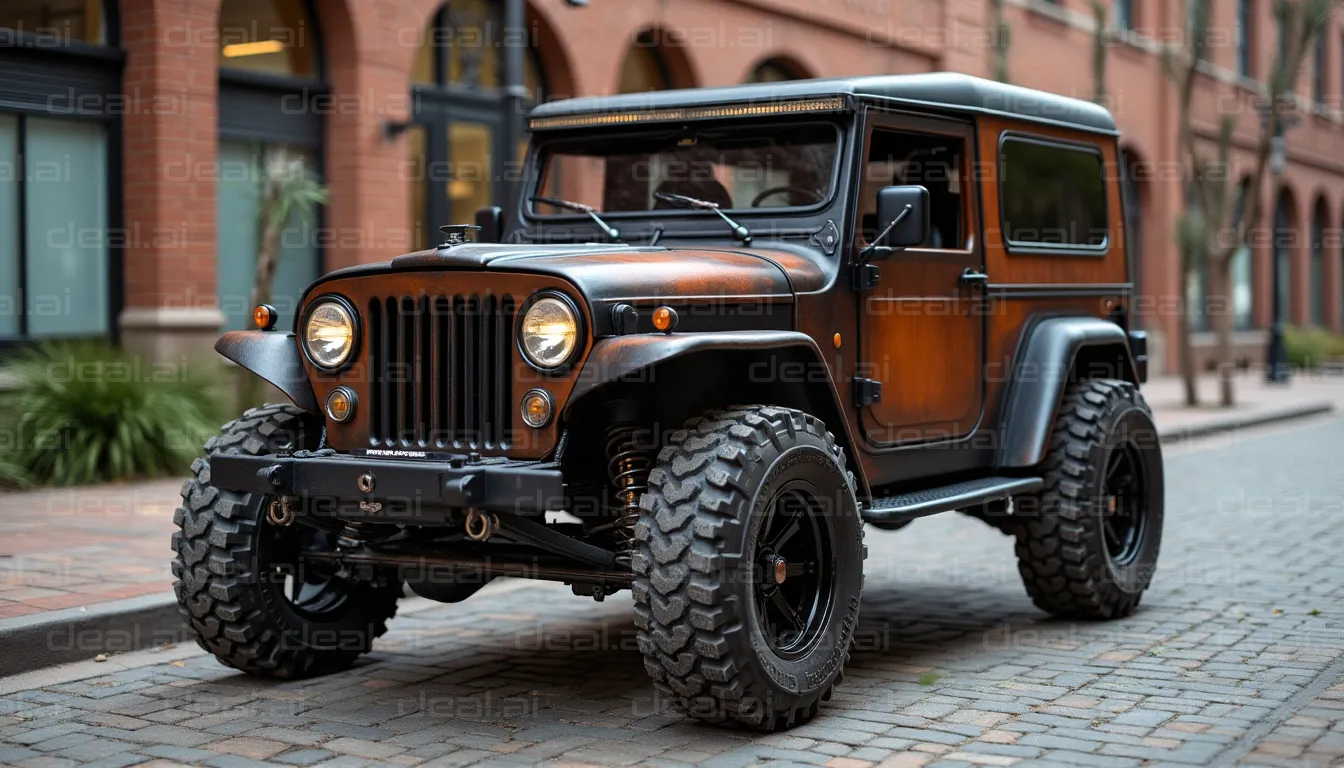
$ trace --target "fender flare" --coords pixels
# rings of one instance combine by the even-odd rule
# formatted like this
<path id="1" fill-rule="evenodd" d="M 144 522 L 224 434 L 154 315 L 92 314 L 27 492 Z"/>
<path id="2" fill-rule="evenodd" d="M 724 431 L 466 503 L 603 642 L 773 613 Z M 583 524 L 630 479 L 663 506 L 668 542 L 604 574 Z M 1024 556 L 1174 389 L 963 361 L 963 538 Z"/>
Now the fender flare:
<path id="1" fill-rule="evenodd" d="M 1139 370 L 1131 352 L 1128 334 L 1116 323 L 1096 317 L 1055 317 L 1042 320 L 1029 327 L 1022 342 L 1004 398 L 1000 426 L 1001 439 L 998 451 L 998 466 L 1005 468 L 1033 468 L 1043 458 L 1057 411 L 1073 374 L 1075 363 L 1083 350 L 1095 351 L 1104 363 L 1108 378 L 1121 378 L 1136 384 L 1140 382 Z"/>
<path id="2" fill-rule="evenodd" d="M 828 394 L 824 405 L 830 405 L 831 414 L 812 414 L 823 419 L 846 451 L 857 482 L 860 498 L 866 497 L 868 485 L 846 412 L 818 345 L 810 335 L 796 331 L 723 331 L 687 334 L 644 334 L 610 337 L 596 341 L 565 404 L 566 415 L 574 404 L 598 390 L 623 378 L 669 361 L 697 353 L 711 351 L 756 351 L 798 349 L 809 361 L 828 371 L 825 384 L 812 382 L 814 388 L 824 387 Z"/>
<path id="3" fill-rule="evenodd" d="M 299 408 L 309 412 L 319 413 L 319 406 L 302 361 L 296 337 L 292 334 L 285 334 L 273 331 L 231 331 L 222 335 L 214 347 L 217 353 L 275 386 Z"/>

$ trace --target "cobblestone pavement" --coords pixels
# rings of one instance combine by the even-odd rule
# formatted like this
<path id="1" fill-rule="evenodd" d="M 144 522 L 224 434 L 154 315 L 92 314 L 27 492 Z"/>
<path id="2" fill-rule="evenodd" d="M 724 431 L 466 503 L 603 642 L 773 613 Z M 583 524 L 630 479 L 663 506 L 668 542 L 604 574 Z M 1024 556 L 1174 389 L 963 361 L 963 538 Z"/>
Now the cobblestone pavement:
<path id="1" fill-rule="evenodd" d="M 181 479 L 154 482 L 0 494 L 0 619 L 170 591 L 171 577 L 168 566 L 171 551 L 169 537 Z"/>
<path id="2" fill-rule="evenodd" d="M 625 592 L 600 604 L 572 597 L 562 586 L 508 584 L 455 606 L 435 606 L 398 619 L 375 653 L 351 672 L 303 682 L 277 683 L 247 679 L 199 653 L 131 654 L 134 664 L 84 664 L 0 680 L 0 764 L 27 766 L 201 763 L 222 768 L 262 765 L 529 765 L 547 761 L 569 764 L 745 765 L 766 762 L 832 766 L 1080 765 L 1085 766 L 1268 764 L 1306 768 L 1344 761 L 1344 567 L 1338 558 L 1344 544 L 1344 419 L 1169 451 L 1167 521 L 1158 579 L 1134 618 L 1086 625 L 1050 619 L 1032 607 L 1018 582 L 1009 540 L 974 520 L 950 515 L 920 521 L 900 533 L 872 532 L 858 646 L 843 687 L 817 720 L 788 732 L 764 736 L 683 721 L 652 696 L 637 651 Z"/>
<path id="3" fill-rule="evenodd" d="M 170 593 L 169 548 L 173 511 L 179 502 L 180 480 L 94 486 L 0 494 L 0 619 L 148 595 Z M 1168 376 L 1147 383 L 1143 389 L 1164 435 L 1234 419 L 1263 416 L 1306 405 L 1333 404 L 1337 412 L 1344 412 L 1344 371 L 1297 372 L 1290 387 L 1265 385 L 1261 373 L 1252 370 L 1237 380 L 1238 407 L 1230 411 L 1213 407 L 1217 383 L 1211 374 L 1200 378 L 1200 388 L 1206 407 L 1185 409 L 1180 380 Z"/>

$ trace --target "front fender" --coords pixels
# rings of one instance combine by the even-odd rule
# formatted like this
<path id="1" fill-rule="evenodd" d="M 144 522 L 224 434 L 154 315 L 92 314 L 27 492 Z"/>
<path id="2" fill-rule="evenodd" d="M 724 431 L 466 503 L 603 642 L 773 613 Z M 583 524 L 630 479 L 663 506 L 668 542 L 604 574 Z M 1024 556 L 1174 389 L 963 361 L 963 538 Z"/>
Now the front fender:
<path id="1" fill-rule="evenodd" d="M 275 386 L 299 408 L 314 413 L 319 412 L 319 406 L 303 365 L 296 337 L 292 334 L 285 334 L 273 331 L 232 331 L 222 335 L 214 347 L 217 353 Z"/>
<path id="2" fill-rule="evenodd" d="M 707 360 L 703 353 L 739 353 L 731 363 L 701 370 L 705 382 L 711 386 L 716 382 L 726 391 L 731 380 L 742 380 L 753 360 L 763 363 L 774 355 L 781 355 L 813 375 L 799 376 L 800 391 L 795 395 L 762 402 L 807 411 L 824 422 L 849 455 L 862 499 L 867 497 L 868 487 L 849 422 L 821 351 L 813 338 L 798 331 L 724 331 L 680 334 L 638 334 L 604 338 L 595 343 L 564 406 L 567 414 L 583 399 L 624 378 L 636 376 L 682 358 L 697 357 L 684 363 L 699 366 Z"/>

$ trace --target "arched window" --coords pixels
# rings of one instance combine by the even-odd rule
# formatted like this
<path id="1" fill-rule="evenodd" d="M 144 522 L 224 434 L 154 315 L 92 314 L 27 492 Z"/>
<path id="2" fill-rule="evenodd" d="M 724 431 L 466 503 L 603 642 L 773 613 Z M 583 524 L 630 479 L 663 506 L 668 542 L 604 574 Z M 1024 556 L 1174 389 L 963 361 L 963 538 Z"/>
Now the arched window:
<path id="1" fill-rule="evenodd" d="M 1122 177 L 1121 182 L 1126 230 L 1126 250 L 1134 285 L 1134 291 L 1138 294 L 1142 294 L 1142 253 L 1144 232 L 1143 227 L 1143 207 L 1144 201 L 1141 185 L 1145 166 L 1129 148 L 1121 148 Z M 1135 313 L 1133 317 L 1137 324 L 1142 324 L 1142 313 Z"/>
<path id="2" fill-rule="evenodd" d="M 1326 238 L 1326 229 L 1329 218 L 1328 206 L 1324 197 L 1318 197 L 1314 208 L 1311 233 L 1310 272 L 1310 324 L 1317 326 L 1325 326 L 1326 273 L 1325 266 Z"/>
<path id="3" fill-rule="evenodd" d="M 521 77 L 527 93 L 521 106 L 524 111 L 543 99 L 548 89 L 529 35 L 506 33 L 505 3 L 500 0 L 451 0 L 434 13 L 421 39 L 412 71 L 414 112 L 410 135 L 410 166 L 412 170 L 412 246 L 418 250 L 430 244 L 439 224 L 471 222 L 478 208 L 505 203 L 510 175 L 504 172 L 504 164 L 522 156 L 526 144 L 523 135 L 511 136 L 513 115 L 506 89 L 509 45 L 525 44 Z"/>
<path id="4" fill-rule="evenodd" d="M 262 243 L 265 222 L 282 204 L 281 197 L 308 197 L 320 185 L 324 126 L 321 110 L 294 108 L 327 91 L 323 76 L 319 24 L 308 0 L 223 0 L 220 9 L 219 46 L 219 129 L 217 193 L 216 263 L 218 300 L 229 330 L 249 327 L 254 299 L 261 298 L 277 307 L 280 327 L 289 327 L 303 290 L 323 272 L 319 241 L 320 211 L 315 203 L 305 207 L 291 205 L 276 242 Z M 253 297 L 257 265 L 263 247 L 274 247 L 276 269 L 268 296 Z"/>
<path id="5" fill-rule="evenodd" d="M 1251 245 L 1243 245 L 1233 254 L 1229 268 L 1232 294 L 1231 298 L 1234 315 L 1234 329 L 1239 330 L 1250 330 L 1254 324 L 1253 306 L 1254 302 L 1252 251 Z M 1243 179 L 1238 187 L 1232 219 L 1234 226 L 1239 225 L 1244 215 L 1246 194 L 1250 183 L 1250 179 Z"/>
<path id="6" fill-rule="evenodd" d="M 109 22 L 115 22 L 115 15 L 109 16 L 99 0 L 6 0 L 0 8 L 0 29 L 15 31 L 35 39 L 43 39 L 98 45 L 110 45 Z"/>
<path id="7" fill-rule="evenodd" d="M 312 78 L 318 74 L 317 53 L 314 38 L 316 34 L 305 0 L 225 0 L 221 6 L 219 26 L 219 68 Z"/>
<path id="8" fill-rule="evenodd" d="M 109 108 L 119 94 L 122 62 L 117 55 L 117 10 L 114 0 L 7 0 L 0 2 L 0 87 L 6 93 L 0 108 L 0 344 L 37 338 L 106 337 L 114 331 L 120 286 L 112 280 L 121 226 L 114 199 L 121 182 L 109 174 L 119 163 L 120 145 L 113 140 L 120 122 L 119 110 Z"/>
<path id="9" fill-rule="evenodd" d="M 651 30 L 639 33 L 621 65 L 620 93 L 636 93 L 670 89 L 674 87 L 672 74 L 667 62 L 659 47 L 657 38 Z"/>
<path id="10" fill-rule="evenodd" d="M 759 83 L 778 82 L 802 79 L 807 76 L 800 73 L 797 67 L 779 59 L 770 59 L 763 62 L 753 69 L 747 79 L 747 83 Z"/>

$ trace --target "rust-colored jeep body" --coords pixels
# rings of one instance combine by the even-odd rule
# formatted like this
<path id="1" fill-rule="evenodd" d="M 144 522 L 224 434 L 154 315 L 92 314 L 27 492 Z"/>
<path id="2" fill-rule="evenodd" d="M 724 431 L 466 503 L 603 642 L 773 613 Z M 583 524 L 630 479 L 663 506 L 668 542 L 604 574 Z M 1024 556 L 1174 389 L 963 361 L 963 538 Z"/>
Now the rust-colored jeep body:
<path id="1" fill-rule="evenodd" d="M 204 644 L 226 662 L 256 672 L 299 675 L 345 664 L 377 634 L 402 583 L 433 600 L 458 601 L 499 575 L 558 580 L 598 599 L 633 585 L 641 643 L 652 677 L 693 715 L 775 728 L 810 718 L 838 676 L 858 614 L 862 522 L 890 530 L 932 513 L 961 509 L 1017 536 L 1024 580 L 1036 603 L 1059 614 L 1098 617 L 1128 614 L 1147 585 L 1161 532 L 1161 457 L 1138 386 L 1146 374 L 1146 337 L 1134 327 L 1116 125 L 1100 106 L 950 73 L 791 82 L 560 101 L 538 107 L 529 118 L 533 136 L 516 209 L 481 211 L 479 242 L 448 226 L 443 246 L 326 275 L 305 292 L 294 329 L 226 333 L 216 349 L 273 384 L 293 403 L 247 414 L 214 443 L 200 488 L 216 489 L 249 515 L 245 546 L 288 553 L 271 558 L 318 595 L 338 578 L 345 613 L 292 589 L 265 629 L 277 636 L 318 626 L 366 634 L 353 650 L 311 645 L 288 650 L 224 639 L 210 630 L 218 608 L 196 599 L 211 579 L 193 572 L 190 526 L 220 512 L 187 497 L 179 546 L 179 595 Z"/>

